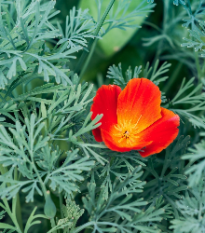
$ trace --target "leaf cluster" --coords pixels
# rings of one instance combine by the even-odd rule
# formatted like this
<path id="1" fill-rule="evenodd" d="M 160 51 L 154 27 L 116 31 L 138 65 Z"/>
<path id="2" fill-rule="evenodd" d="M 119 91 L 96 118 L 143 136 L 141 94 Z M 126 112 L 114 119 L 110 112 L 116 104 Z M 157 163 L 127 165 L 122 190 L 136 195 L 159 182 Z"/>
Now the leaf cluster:
<path id="1" fill-rule="evenodd" d="M 60 13 L 54 9 L 55 1 L 14 1 L 14 5 L 7 1 L 0 1 L 1 14 L 0 19 L 0 85 L 2 89 L 0 95 L 0 205 L 1 209 L 0 214 L 0 227 L 5 233 L 12 232 L 24 233 L 41 230 L 50 233 L 72 233 L 83 232 L 102 233 L 107 232 L 130 233 L 156 233 L 181 232 L 204 232 L 204 185 L 203 181 L 205 168 L 204 158 L 205 146 L 204 140 L 186 151 L 190 140 L 190 136 L 182 136 L 159 155 L 154 155 L 148 158 L 142 158 L 137 151 L 122 153 L 111 151 L 102 143 L 96 143 L 90 131 L 100 126 L 99 120 L 104 116 L 99 115 L 91 122 L 90 106 L 94 96 L 93 85 L 80 81 L 80 77 L 73 72 L 75 65 L 73 61 L 78 51 L 84 49 L 83 54 L 90 52 L 91 56 L 94 49 L 91 45 L 113 29 L 126 29 L 136 27 L 135 22 L 136 17 L 145 15 L 152 11 L 154 4 L 148 4 L 143 0 L 132 12 L 127 11 L 131 2 L 124 0 L 117 1 L 115 7 L 101 17 L 103 0 L 96 0 L 98 7 L 98 19 L 94 19 L 87 10 L 72 8 L 66 18 L 64 30 L 56 15 Z M 170 99 L 162 93 L 162 106 L 179 114 L 183 122 L 191 122 L 195 127 L 204 130 L 204 82 L 202 78 L 195 86 L 196 79 L 188 80 L 184 79 L 177 93 Z M 149 62 L 143 67 L 139 65 L 133 71 L 130 67 L 124 74 L 120 64 L 109 67 L 107 77 L 114 83 L 123 89 L 132 78 L 143 77 L 148 78 L 160 87 L 169 83 L 169 71 L 171 63 L 156 60 L 151 66 Z M 167 46 L 173 50 L 172 58 L 181 59 L 184 48 L 173 54 L 178 49 L 179 41 L 171 36 L 173 29 L 185 15 L 184 11 L 169 22 L 170 12 L 160 29 L 151 23 L 147 23 L 158 31 L 159 35 L 144 40 L 146 47 L 159 42 L 158 58 L 162 58 Z M 191 18 L 186 20 L 184 26 L 191 27 L 191 39 L 186 46 L 202 50 L 204 45 L 197 45 L 198 35 L 203 36 L 197 28 L 203 28 L 202 17 L 204 13 L 203 1 L 193 4 L 194 14 L 190 7 L 190 1 L 175 1 L 174 4 L 185 8 Z M 18 213 L 19 203 L 23 203 L 22 208 L 28 215 L 27 221 L 21 224 Z M 44 204 L 44 215 L 41 208 L 33 207 L 39 202 Z M 32 212 L 28 214 L 27 208 L 29 202 L 32 207 Z M 170 4 L 164 3 L 165 9 L 169 10 Z M 188 57 L 193 60 L 196 56 L 191 53 Z M 191 67 L 190 63 L 184 58 L 184 63 Z M 42 220 L 47 223 L 38 227 Z M 84 69 L 80 61 L 80 70 Z M 35 80 L 40 80 L 37 86 Z"/>

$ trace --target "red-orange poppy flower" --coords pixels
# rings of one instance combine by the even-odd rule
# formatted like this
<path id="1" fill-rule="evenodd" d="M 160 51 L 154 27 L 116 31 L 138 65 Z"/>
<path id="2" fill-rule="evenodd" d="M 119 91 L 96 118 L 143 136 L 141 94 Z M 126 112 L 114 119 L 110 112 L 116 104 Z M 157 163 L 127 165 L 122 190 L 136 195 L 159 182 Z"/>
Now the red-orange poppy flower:
<path id="1" fill-rule="evenodd" d="M 91 109 L 93 119 L 99 114 L 103 114 L 101 121 L 101 126 L 93 130 L 93 134 L 97 142 L 104 142 L 106 146 L 112 150 L 122 152 L 133 150 L 140 150 L 139 153 L 144 157 L 160 152 L 173 142 L 173 140 L 178 136 L 178 127 L 180 123 L 180 117 L 173 112 L 160 106 L 161 102 L 161 93 L 158 87 L 151 81 L 145 78 L 135 78 L 130 80 L 124 90 L 122 91 L 120 87 L 116 85 L 104 85 L 98 89 Z"/>

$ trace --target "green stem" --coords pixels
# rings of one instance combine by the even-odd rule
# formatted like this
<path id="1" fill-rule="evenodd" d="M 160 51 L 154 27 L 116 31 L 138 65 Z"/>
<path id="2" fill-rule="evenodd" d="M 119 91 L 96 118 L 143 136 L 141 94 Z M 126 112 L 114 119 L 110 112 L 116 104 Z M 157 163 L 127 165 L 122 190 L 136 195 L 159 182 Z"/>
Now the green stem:
<path id="1" fill-rule="evenodd" d="M 163 89 L 163 90 L 166 94 L 170 89 L 176 80 L 178 76 L 179 72 L 180 71 L 182 67 L 182 63 L 178 63 L 177 67 L 176 68 L 171 76 L 168 80 L 168 82 Z"/>
<path id="2" fill-rule="evenodd" d="M 57 225 L 56 224 L 54 218 L 51 218 L 50 221 L 52 229 L 53 228 Z M 57 230 L 54 230 L 53 233 L 57 233 Z"/>
<path id="3" fill-rule="evenodd" d="M 60 209 L 61 219 L 63 219 L 64 218 L 62 208 L 63 202 L 62 193 L 60 193 L 59 196 L 59 201 Z"/>
<path id="4" fill-rule="evenodd" d="M 201 82 L 202 75 L 201 68 L 199 61 L 198 53 L 196 52 L 194 53 L 195 57 L 195 62 L 197 70 L 198 77 Z"/>
<path id="5" fill-rule="evenodd" d="M 37 176 L 43 192 L 45 198 L 46 200 L 47 192 L 46 187 L 39 173 L 37 167 L 36 169 L 34 158 L 33 153 L 31 150 L 30 155 L 32 162 L 31 164 L 33 169 L 35 172 Z"/>
<path id="6" fill-rule="evenodd" d="M 202 74 L 204 77 L 205 69 L 205 62 L 203 58 L 202 70 Z"/>
<path id="7" fill-rule="evenodd" d="M 83 54 L 82 54 L 80 59 L 78 63 L 76 68 L 75 73 L 80 74 L 79 76 L 82 77 L 82 75 L 85 71 L 88 65 L 94 51 L 97 40 L 97 35 L 98 37 L 101 27 L 102 27 L 105 20 L 115 1 L 116 0 L 110 0 L 110 2 L 105 11 L 101 19 L 100 20 L 96 29 L 93 36 L 94 36 L 95 39 L 94 40 L 92 39 L 90 40 L 88 45 L 88 49 L 91 48 L 92 46 L 90 53 L 92 54 L 88 57 L 88 56 L 88 52 L 84 50 Z M 87 60 L 89 61 L 85 61 L 87 57 L 89 58 Z M 94 46 L 92 48 L 93 43 L 94 43 Z M 83 68 L 81 69 L 81 68 L 83 64 Z M 79 71 L 81 70 L 81 72 Z"/>
<path id="8" fill-rule="evenodd" d="M 20 202 L 19 193 L 17 193 L 16 198 L 15 206 L 16 204 L 15 208 L 14 206 L 16 216 L 17 218 L 17 220 L 22 231 L 23 231 L 23 225 L 21 211 L 21 206 Z M 14 179 L 17 180 L 18 180 L 18 173 L 17 168 L 15 168 L 14 175 Z M 12 209 L 13 207 L 14 201 L 13 203 L 12 201 Z"/>
<path id="9" fill-rule="evenodd" d="M 22 229 L 23 232 L 23 224 L 21 212 L 21 204 L 20 203 L 19 192 L 16 197 L 17 199 L 16 207 L 16 211 L 17 219 L 21 229 Z"/>
<path id="10" fill-rule="evenodd" d="M 81 77 L 81 80 L 88 66 L 94 52 L 97 44 L 97 40 L 98 41 L 96 37 L 89 53 L 88 57 L 85 62 L 79 76 Z"/>
<path id="11" fill-rule="evenodd" d="M 35 165 L 33 165 L 33 168 L 38 178 L 40 184 L 43 192 L 44 194 L 45 199 L 46 199 L 47 191 L 43 181 L 40 176 L 38 171 Z"/>
<path id="12" fill-rule="evenodd" d="M 96 223 L 92 221 L 90 222 L 89 222 L 77 228 L 73 231 L 70 233 L 77 233 L 86 228 L 90 226 L 92 226 L 96 224 Z"/>
<path id="13" fill-rule="evenodd" d="M 203 69 L 200 64 L 199 54 L 196 52 L 194 53 L 195 57 L 195 61 L 197 70 L 198 78 L 199 83 L 202 83 L 203 73 Z M 198 91 L 197 94 L 201 94 L 203 90 L 202 86 Z"/>

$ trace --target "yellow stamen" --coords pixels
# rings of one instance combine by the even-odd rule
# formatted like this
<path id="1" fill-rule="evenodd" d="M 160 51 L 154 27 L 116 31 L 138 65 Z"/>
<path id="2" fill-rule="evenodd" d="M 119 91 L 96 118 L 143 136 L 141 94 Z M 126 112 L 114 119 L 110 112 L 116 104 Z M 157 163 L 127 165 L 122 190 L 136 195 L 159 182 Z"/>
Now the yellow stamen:
<path id="1" fill-rule="evenodd" d="M 137 128 L 138 128 L 137 126 L 142 116 L 142 114 L 137 121 L 138 122 L 134 124 L 130 121 L 125 121 L 121 123 L 114 126 L 117 132 L 114 133 L 116 134 L 112 134 L 120 139 L 119 140 L 118 142 L 120 143 L 124 140 L 126 140 L 126 143 L 131 144 L 133 144 L 138 137 L 139 139 L 139 136 L 137 136 L 138 132 Z"/>

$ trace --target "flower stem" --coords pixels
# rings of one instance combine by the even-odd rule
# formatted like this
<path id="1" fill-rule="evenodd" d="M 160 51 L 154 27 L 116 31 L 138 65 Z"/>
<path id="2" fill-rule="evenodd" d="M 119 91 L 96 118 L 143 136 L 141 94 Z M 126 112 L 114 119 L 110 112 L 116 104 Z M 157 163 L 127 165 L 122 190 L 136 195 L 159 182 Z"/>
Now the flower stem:
<path id="1" fill-rule="evenodd" d="M 178 77 L 178 75 L 182 67 L 182 63 L 178 63 L 178 64 L 175 69 L 171 76 L 168 80 L 168 81 L 166 85 L 163 89 L 163 90 L 166 94 L 171 88 L 174 84 L 176 80 Z"/>
<path id="2" fill-rule="evenodd" d="M 60 193 L 59 196 L 59 204 L 61 219 L 63 219 L 64 215 L 63 217 L 63 212 L 62 208 L 63 204 L 63 200 L 62 193 Z"/>
<path id="3" fill-rule="evenodd" d="M 102 26 L 107 16 L 113 5 L 116 0 L 110 0 L 110 2 L 107 7 L 101 19 L 100 20 L 96 29 L 93 36 L 95 38 L 90 40 L 88 44 L 88 49 L 91 48 L 90 53 L 84 50 L 83 54 L 82 54 L 80 59 L 78 63 L 76 68 L 75 73 L 79 74 L 79 77 L 82 78 L 82 76 L 86 70 L 90 60 L 92 56 L 95 49 L 95 47 L 97 43 L 98 38 L 96 37 L 98 36 Z M 83 65 L 83 67 L 81 66 Z M 81 68 L 82 67 L 82 70 Z"/>
<path id="4" fill-rule="evenodd" d="M 88 55 L 88 57 L 85 62 L 79 76 L 80 77 L 80 81 L 81 80 L 88 66 L 93 54 L 95 50 L 96 44 L 97 46 L 97 40 L 98 42 L 97 38 L 95 38 L 92 46 Z M 85 51 L 84 51 L 85 53 L 87 52 Z"/>
<path id="5" fill-rule="evenodd" d="M 52 218 L 51 220 L 50 218 L 51 227 L 54 228 L 56 227 L 56 224 L 54 218 Z M 53 233 L 57 233 L 57 230 L 54 230 Z"/>
<path id="6" fill-rule="evenodd" d="M 23 231 L 23 225 L 21 211 L 21 207 L 19 193 L 17 193 L 16 197 L 16 201 L 15 205 L 16 205 L 15 207 L 17 220 L 22 231 Z M 14 175 L 14 179 L 17 180 L 18 180 L 18 173 L 17 168 L 15 168 Z M 13 204 L 15 202 L 12 202 L 12 206 Z"/>
<path id="7" fill-rule="evenodd" d="M 89 222 L 83 225 L 78 227 L 72 231 L 70 232 L 73 233 L 77 233 L 84 229 L 88 228 L 87 227 L 93 226 L 96 224 L 94 223 L 96 222 L 92 221 L 90 222 Z"/>

